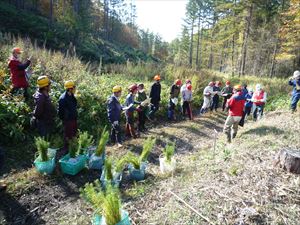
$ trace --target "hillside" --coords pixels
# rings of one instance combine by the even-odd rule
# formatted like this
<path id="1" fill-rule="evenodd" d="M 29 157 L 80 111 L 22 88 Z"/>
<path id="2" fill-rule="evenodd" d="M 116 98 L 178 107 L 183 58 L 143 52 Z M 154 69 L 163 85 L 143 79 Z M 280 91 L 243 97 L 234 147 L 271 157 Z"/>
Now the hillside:
<path id="1" fill-rule="evenodd" d="M 127 177 L 127 171 L 121 185 L 122 197 L 125 209 L 129 211 L 131 217 L 135 224 L 234 224 L 238 223 L 247 224 L 297 224 L 300 215 L 299 200 L 299 177 L 285 172 L 272 166 L 273 158 L 278 151 L 283 148 L 299 148 L 300 144 L 298 134 L 300 119 L 299 113 L 294 115 L 284 111 L 270 112 L 258 123 L 248 122 L 245 128 L 241 128 L 237 138 L 232 144 L 227 145 L 221 133 L 225 115 L 220 113 L 208 115 L 203 118 L 197 118 L 191 122 L 187 121 L 174 124 L 155 125 L 147 134 L 136 140 L 128 141 L 121 151 L 108 147 L 108 155 L 123 155 L 129 147 L 134 151 L 139 151 L 145 137 L 149 135 L 157 137 L 159 143 L 149 159 L 150 163 L 146 181 L 132 184 Z M 98 177 L 97 173 L 85 170 L 77 177 L 61 176 L 57 171 L 53 177 L 43 177 L 36 173 L 32 167 L 22 171 L 14 171 L 7 176 L 8 185 L 8 191 L 1 195 L 2 203 L 0 207 L 3 224 L 89 224 L 92 213 L 90 208 L 79 196 L 79 189 L 86 182 L 90 182 Z M 158 158 L 162 147 L 169 139 L 176 142 L 177 148 L 176 155 L 178 166 L 177 172 L 171 177 L 161 176 L 159 172 Z M 202 214 L 202 218 L 185 207 L 171 192 L 176 194 Z M 216 149 L 213 148 L 214 128 L 218 131 Z"/>

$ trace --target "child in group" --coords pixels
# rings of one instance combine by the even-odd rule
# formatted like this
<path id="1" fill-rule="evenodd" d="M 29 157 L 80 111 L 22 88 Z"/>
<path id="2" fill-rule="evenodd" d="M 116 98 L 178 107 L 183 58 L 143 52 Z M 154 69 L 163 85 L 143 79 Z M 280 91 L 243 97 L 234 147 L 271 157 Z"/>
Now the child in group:
<path id="1" fill-rule="evenodd" d="M 145 131 L 146 130 L 145 125 L 146 119 L 146 115 L 148 108 L 146 105 L 142 105 L 142 103 L 138 108 L 137 106 L 138 116 L 138 128 L 139 132 Z M 144 89 L 144 84 L 140 83 L 139 85 L 138 83 L 138 90 L 136 98 L 137 102 L 143 103 L 147 98 L 147 95 Z"/>

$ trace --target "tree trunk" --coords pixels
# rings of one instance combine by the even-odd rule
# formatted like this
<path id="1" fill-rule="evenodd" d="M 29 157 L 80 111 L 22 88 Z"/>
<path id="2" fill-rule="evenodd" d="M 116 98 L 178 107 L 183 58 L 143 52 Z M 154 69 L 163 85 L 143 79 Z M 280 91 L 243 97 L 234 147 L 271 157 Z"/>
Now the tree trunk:
<path id="1" fill-rule="evenodd" d="M 239 76 L 241 75 L 245 75 L 245 69 L 247 53 L 248 41 L 250 30 L 251 23 L 252 17 L 253 8 L 253 4 L 252 3 L 248 10 L 248 16 L 246 18 L 246 25 L 244 33 L 242 48 L 241 60 L 240 67 Z"/>
<path id="2" fill-rule="evenodd" d="M 300 174 L 300 152 L 299 150 L 283 149 L 276 155 L 274 162 L 274 165 L 284 169 L 285 170 L 292 173 Z"/>
<path id="3" fill-rule="evenodd" d="M 211 39 L 210 48 L 209 63 L 208 68 L 211 69 L 213 68 L 213 60 L 214 62 L 213 53 L 213 48 L 214 32 L 214 27 L 217 20 L 217 16 L 216 13 L 214 14 L 213 23 L 211 29 L 211 37 L 210 37 Z"/>
<path id="4" fill-rule="evenodd" d="M 193 18 L 191 25 L 191 30 L 190 45 L 189 60 L 189 65 L 192 69 L 193 57 L 193 44 L 194 28 L 194 20 Z"/>
<path id="5" fill-rule="evenodd" d="M 49 16 L 49 21 L 50 27 L 52 25 L 53 21 L 53 0 L 50 0 L 50 6 L 48 7 L 50 7 L 49 11 L 50 9 Z"/>
<path id="6" fill-rule="evenodd" d="M 270 73 L 270 77 L 272 78 L 274 74 L 276 63 L 276 57 L 278 46 L 278 39 L 277 37 L 276 41 L 273 54 L 272 60 Z"/>
<path id="7" fill-rule="evenodd" d="M 196 69 L 198 70 L 200 69 L 199 60 L 199 51 L 200 47 L 199 49 L 200 45 L 199 47 L 200 43 L 200 39 L 201 27 L 201 12 L 200 12 L 198 20 L 198 30 L 197 43 L 196 58 Z"/>

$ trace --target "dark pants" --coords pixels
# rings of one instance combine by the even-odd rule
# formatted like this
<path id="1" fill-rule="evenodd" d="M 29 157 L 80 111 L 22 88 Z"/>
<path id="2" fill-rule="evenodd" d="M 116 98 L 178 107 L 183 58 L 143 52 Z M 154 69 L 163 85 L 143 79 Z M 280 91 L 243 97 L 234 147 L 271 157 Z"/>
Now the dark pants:
<path id="1" fill-rule="evenodd" d="M 219 95 L 214 95 L 212 100 L 212 104 L 210 109 L 211 109 L 212 112 L 214 110 L 217 111 L 219 104 Z"/>
<path id="2" fill-rule="evenodd" d="M 292 95 L 291 102 L 291 107 L 292 111 L 295 111 L 297 107 L 297 104 L 300 99 L 300 95 L 300 91 L 298 91 L 299 93 L 295 94 Z"/>
<path id="3" fill-rule="evenodd" d="M 174 113 L 175 115 L 175 107 L 176 107 L 174 103 L 173 103 L 171 99 L 169 99 L 168 110 L 168 119 L 170 120 L 174 120 L 175 116 Z"/>
<path id="4" fill-rule="evenodd" d="M 187 115 L 186 114 L 186 111 L 188 115 L 190 120 L 192 120 L 192 116 L 190 103 L 188 101 L 184 101 L 182 107 L 183 116 Z"/>
<path id="5" fill-rule="evenodd" d="M 28 88 L 23 88 L 24 90 L 23 95 L 26 101 L 29 99 Z M 18 87 L 13 87 L 12 91 L 11 92 L 12 94 L 16 94 L 14 93 L 18 92 L 18 90 L 23 89 Z"/>
<path id="6" fill-rule="evenodd" d="M 4 150 L 1 146 L 0 149 L 0 175 L 2 172 L 1 173 L 4 163 Z"/>
<path id="7" fill-rule="evenodd" d="M 256 105 L 254 104 L 253 118 L 255 122 L 257 119 L 258 115 L 263 116 L 264 106 L 265 105 Z"/>
<path id="8" fill-rule="evenodd" d="M 139 131 L 141 131 L 145 129 L 146 115 L 146 113 L 144 109 L 142 111 L 138 112 L 138 127 Z"/>
<path id="9" fill-rule="evenodd" d="M 127 136 L 136 137 L 134 125 L 134 116 L 133 112 L 126 112 L 126 134 Z"/>
<path id="10" fill-rule="evenodd" d="M 68 121 L 63 121 L 64 129 L 64 149 L 67 149 L 68 148 L 68 144 L 69 140 L 70 140 L 75 137 L 76 137 L 77 133 L 77 120 L 70 120 Z"/>
<path id="11" fill-rule="evenodd" d="M 222 110 L 225 111 L 226 106 L 228 98 L 229 100 L 231 96 L 232 95 L 228 96 L 225 96 L 223 101 Z"/>
<path id="12" fill-rule="evenodd" d="M 112 143 L 116 143 L 116 142 L 121 144 L 121 130 L 120 125 L 112 125 L 111 132 L 111 141 Z"/>
<path id="13" fill-rule="evenodd" d="M 41 120 L 37 120 L 36 122 L 36 126 L 38 130 L 38 132 L 40 136 L 45 138 L 49 136 L 51 133 L 52 129 L 52 125 L 48 123 L 46 123 L 46 121 Z"/>
<path id="14" fill-rule="evenodd" d="M 246 116 L 249 116 L 251 112 L 252 106 L 245 106 L 245 108 L 244 112 Z"/>
<path id="15" fill-rule="evenodd" d="M 149 113 L 149 117 L 152 118 L 153 118 L 154 114 L 159 110 L 159 102 L 154 101 L 150 103 L 153 105 L 151 105 L 151 109 Z"/>

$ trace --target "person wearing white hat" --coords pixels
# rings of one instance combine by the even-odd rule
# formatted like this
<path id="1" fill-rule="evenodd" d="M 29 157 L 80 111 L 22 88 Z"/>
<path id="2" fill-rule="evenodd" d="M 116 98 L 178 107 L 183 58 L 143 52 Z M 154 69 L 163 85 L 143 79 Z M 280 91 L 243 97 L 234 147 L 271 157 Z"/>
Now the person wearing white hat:
<path id="1" fill-rule="evenodd" d="M 262 88 L 261 84 L 257 84 L 256 86 L 256 90 L 253 95 L 251 100 L 253 103 L 253 117 L 254 121 L 256 121 L 259 114 L 259 117 L 261 117 L 263 116 L 263 112 L 264 108 L 267 98 L 267 94 Z"/>
<path id="2" fill-rule="evenodd" d="M 297 107 L 298 102 L 300 99 L 300 70 L 299 72 L 298 70 L 294 72 L 292 77 L 289 80 L 289 85 L 293 86 L 293 89 L 291 101 L 291 108 L 292 112 L 295 112 Z"/>

